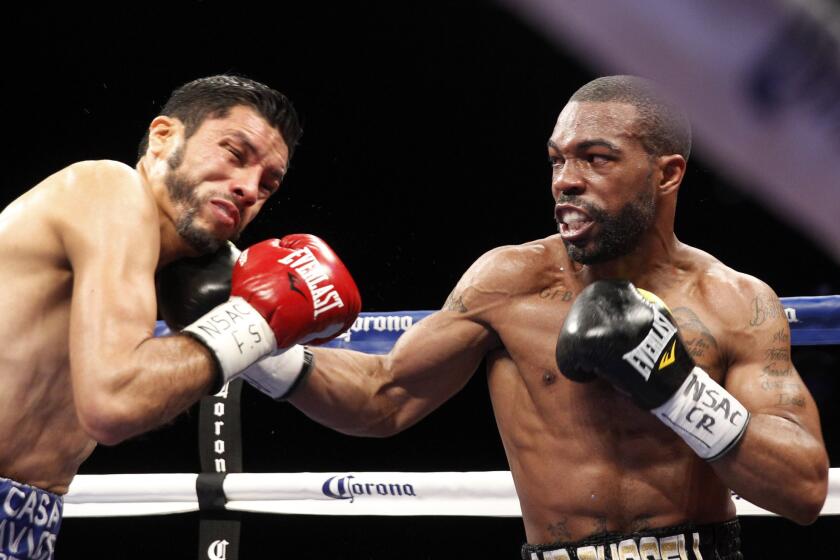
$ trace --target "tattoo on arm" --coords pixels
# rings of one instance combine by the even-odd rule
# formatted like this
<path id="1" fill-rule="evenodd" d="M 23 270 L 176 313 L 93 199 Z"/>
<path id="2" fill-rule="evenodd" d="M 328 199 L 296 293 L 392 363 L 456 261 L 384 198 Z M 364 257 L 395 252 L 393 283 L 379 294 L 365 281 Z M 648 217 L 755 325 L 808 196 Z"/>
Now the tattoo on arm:
<path id="1" fill-rule="evenodd" d="M 717 341 L 693 310 L 687 307 L 674 308 L 673 314 L 688 352 L 697 364 L 705 369 L 715 368 L 721 359 L 721 353 Z"/>
<path id="2" fill-rule="evenodd" d="M 785 312 L 781 303 L 777 298 L 758 295 L 751 302 L 752 315 L 749 322 L 750 326 L 755 327 L 759 326 L 770 320 L 774 320 L 780 317 L 785 317 Z"/>
<path id="3" fill-rule="evenodd" d="M 778 404 L 785 406 L 794 406 L 798 408 L 805 408 L 806 404 L 805 398 L 803 397 L 801 393 L 794 394 L 784 393 L 779 393 L 779 399 Z"/>
<path id="4" fill-rule="evenodd" d="M 463 302 L 461 294 L 456 294 L 454 290 L 447 298 L 444 304 L 443 309 L 460 313 L 466 313 L 468 310 Z"/>
<path id="5" fill-rule="evenodd" d="M 790 353 L 786 347 L 777 347 L 768 349 L 765 354 L 768 361 L 775 361 L 790 362 Z"/>
<path id="6" fill-rule="evenodd" d="M 789 364 L 773 362 L 771 362 L 764 367 L 762 376 L 779 377 L 789 377 L 791 374 L 791 368 Z"/>
<path id="7" fill-rule="evenodd" d="M 766 378 L 762 380 L 761 387 L 764 391 L 781 390 L 797 390 L 800 388 L 799 384 L 787 381 Z"/>
<path id="8" fill-rule="evenodd" d="M 762 370 L 762 375 L 766 382 L 770 378 L 780 378 L 792 376 L 792 365 L 790 352 L 788 343 L 782 340 L 788 335 L 783 331 L 778 331 L 773 334 L 771 343 L 768 348 L 764 351 L 764 366 Z"/>
<path id="9" fill-rule="evenodd" d="M 761 374 L 762 380 L 760 385 L 762 390 L 769 393 L 774 393 L 777 398 L 776 404 L 780 406 L 791 406 L 799 408 L 805 408 L 807 402 L 803 394 L 801 382 L 789 379 L 793 376 L 793 367 L 789 344 L 790 336 L 787 330 L 783 329 L 777 331 L 772 335 L 771 344 L 764 352 L 765 363 Z"/>

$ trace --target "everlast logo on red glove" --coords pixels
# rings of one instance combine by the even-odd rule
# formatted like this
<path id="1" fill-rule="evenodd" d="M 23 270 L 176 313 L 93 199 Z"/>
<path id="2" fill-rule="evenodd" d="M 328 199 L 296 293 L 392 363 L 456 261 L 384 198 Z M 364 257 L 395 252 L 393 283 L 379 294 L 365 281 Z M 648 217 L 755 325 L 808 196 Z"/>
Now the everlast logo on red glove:
<path id="1" fill-rule="evenodd" d="M 313 319 L 317 318 L 320 314 L 334 308 L 343 308 L 344 304 L 340 296 L 331 283 L 327 283 L 329 279 L 326 268 L 320 263 L 308 247 L 304 247 L 278 260 L 280 264 L 286 265 L 297 272 L 303 280 L 310 293 L 313 304 Z M 293 291 L 297 291 L 294 286 Z"/>
<path id="2" fill-rule="evenodd" d="M 325 343 L 351 326 L 360 310 L 361 302 L 357 287 L 345 266 L 326 243 L 313 235 L 295 234 L 279 239 L 267 240 L 252 246 L 240 254 L 231 272 L 230 299 L 185 328 L 184 332 L 196 338 L 210 350 L 219 367 L 220 381 L 227 382 L 248 368 L 250 381 L 259 387 L 268 388 L 271 396 L 282 398 L 311 366 L 310 355 L 300 345 Z M 270 355 L 272 365 L 252 370 L 251 366 Z"/>
<path id="3" fill-rule="evenodd" d="M 351 326 L 361 307 L 361 303 L 357 288 L 345 266 L 324 241 L 312 235 L 304 234 L 293 234 L 280 239 L 266 240 L 249 248 L 241 254 L 232 272 L 232 295 L 240 294 L 261 313 L 277 336 L 277 348 L 287 348 L 294 344 L 318 344 L 329 340 Z"/>

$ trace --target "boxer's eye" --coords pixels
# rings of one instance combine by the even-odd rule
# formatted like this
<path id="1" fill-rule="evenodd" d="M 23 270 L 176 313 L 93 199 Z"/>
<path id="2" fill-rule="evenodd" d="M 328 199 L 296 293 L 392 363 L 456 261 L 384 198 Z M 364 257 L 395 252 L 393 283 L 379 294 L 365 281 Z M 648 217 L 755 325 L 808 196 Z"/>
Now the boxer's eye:
<path id="1" fill-rule="evenodd" d="M 244 162 L 244 154 L 239 150 L 233 147 L 228 145 L 229 146 L 225 146 L 226 150 L 230 153 L 237 162 L 242 163 Z"/>
<path id="2" fill-rule="evenodd" d="M 610 162 L 614 160 L 613 157 L 602 154 L 588 154 L 585 159 L 591 164 L 602 164 Z"/>

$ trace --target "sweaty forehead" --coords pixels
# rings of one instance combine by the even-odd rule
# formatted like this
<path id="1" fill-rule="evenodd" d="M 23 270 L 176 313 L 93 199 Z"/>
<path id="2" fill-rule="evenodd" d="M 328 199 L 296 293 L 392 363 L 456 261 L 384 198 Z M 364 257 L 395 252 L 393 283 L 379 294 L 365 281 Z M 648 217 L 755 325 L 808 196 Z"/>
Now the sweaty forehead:
<path id="1" fill-rule="evenodd" d="M 638 116 L 637 109 L 632 105 L 626 103 L 610 102 L 578 102 L 574 101 L 567 104 L 560 114 L 550 139 L 553 144 L 559 147 L 571 147 L 572 145 L 597 139 L 608 140 L 616 144 L 632 142 L 638 139 L 636 120 Z"/>

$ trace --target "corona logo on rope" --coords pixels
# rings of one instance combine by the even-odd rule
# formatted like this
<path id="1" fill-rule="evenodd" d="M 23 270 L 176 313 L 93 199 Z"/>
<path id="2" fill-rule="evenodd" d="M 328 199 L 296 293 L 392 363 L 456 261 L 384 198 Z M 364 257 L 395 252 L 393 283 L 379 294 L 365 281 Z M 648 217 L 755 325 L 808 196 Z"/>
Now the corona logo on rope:
<path id="1" fill-rule="evenodd" d="M 226 560 L 226 553 L 227 547 L 230 543 L 226 540 L 222 539 L 213 541 L 208 548 L 207 555 L 209 560 Z"/>
<path id="2" fill-rule="evenodd" d="M 347 500 L 352 504 L 357 497 L 369 496 L 418 497 L 411 483 L 388 482 L 361 482 L 353 475 L 336 475 L 327 479 L 322 486 L 322 491 L 325 496 L 335 499 Z"/>
<path id="3" fill-rule="evenodd" d="M 343 341 L 349 343 L 353 333 L 366 333 L 371 331 L 383 333 L 397 333 L 397 335 L 409 329 L 414 323 L 414 318 L 410 315 L 387 314 L 373 315 L 364 314 L 355 320 L 352 326 L 345 332 L 341 334 L 338 338 Z"/>

